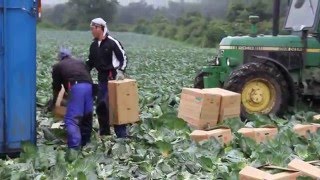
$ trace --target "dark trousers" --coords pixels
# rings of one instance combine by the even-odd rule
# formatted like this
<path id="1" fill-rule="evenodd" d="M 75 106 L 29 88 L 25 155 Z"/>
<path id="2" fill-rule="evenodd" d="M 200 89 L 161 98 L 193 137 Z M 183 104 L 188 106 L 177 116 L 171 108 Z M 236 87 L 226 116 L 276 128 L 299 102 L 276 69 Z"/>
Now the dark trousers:
<path id="1" fill-rule="evenodd" d="M 109 116 L 108 89 L 108 84 L 107 82 L 101 83 L 103 82 L 99 82 L 98 87 L 97 101 L 97 105 L 96 112 L 98 116 L 99 125 L 100 129 L 100 135 L 110 135 L 110 127 Z M 118 138 L 122 138 L 127 137 L 127 132 L 126 125 L 114 125 L 114 129 L 116 134 Z"/>
<path id="2" fill-rule="evenodd" d="M 67 107 L 67 111 L 65 117 L 65 123 L 67 131 L 67 139 L 69 148 L 79 149 L 81 146 L 85 146 L 90 140 L 92 128 L 93 112 L 92 84 L 88 83 L 80 83 L 72 86 L 69 93 L 69 97 Z"/>

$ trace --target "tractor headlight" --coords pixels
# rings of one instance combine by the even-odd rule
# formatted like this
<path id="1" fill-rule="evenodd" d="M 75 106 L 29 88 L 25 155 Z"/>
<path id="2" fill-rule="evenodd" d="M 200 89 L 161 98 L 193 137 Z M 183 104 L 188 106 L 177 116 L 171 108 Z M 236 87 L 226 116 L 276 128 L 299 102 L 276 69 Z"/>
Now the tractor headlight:
<path id="1" fill-rule="evenodd" d="M 232 58 L 228 58 L 230 57 L 226 58 L 226 65 L 231 67 L 235 67 L 238 66 L 240 61 L 236 59 Z"/>
<path id="2" fill-rule="evenodd" d="M 226 61 L 227 66 L 230 66 L 230 58 L 227 58 Z"/>

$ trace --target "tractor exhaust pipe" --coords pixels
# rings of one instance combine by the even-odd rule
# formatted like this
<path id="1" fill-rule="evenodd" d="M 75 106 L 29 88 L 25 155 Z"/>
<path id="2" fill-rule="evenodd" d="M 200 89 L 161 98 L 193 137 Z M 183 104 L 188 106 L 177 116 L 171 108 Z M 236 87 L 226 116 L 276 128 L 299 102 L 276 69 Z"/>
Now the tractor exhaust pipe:
<path id="1" fill-rule="evenodd" d="M 280 0 L 274 0 L 273 9 L 273 27 L 272 34 L 273 36 L 277 36 L 279 33 L 279 27 L 280 11 Z"/>

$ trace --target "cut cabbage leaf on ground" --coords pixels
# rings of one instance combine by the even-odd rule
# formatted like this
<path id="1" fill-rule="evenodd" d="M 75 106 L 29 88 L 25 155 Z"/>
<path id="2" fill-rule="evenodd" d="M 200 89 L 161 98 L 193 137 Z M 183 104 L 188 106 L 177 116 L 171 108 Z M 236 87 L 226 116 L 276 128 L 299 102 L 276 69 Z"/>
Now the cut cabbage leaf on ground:
<path id="1" fill-rule="evenodd" d="M 306 161 L 320 159 L 320 134 L 313 134 L 307 140 L 297 136 L 292 130 L 294 124 L 311 122 L 313 113 L 301 112 L 296 112 L 296 115 L 289 115 L 284 119 L 272 116 L 266 116 L 254 115 L 250 118 L 255 121 L 251 123 L 243 123 L 236 118 L 222 122 L 219 126 L 226 126 L 232 129 L 234 140 L 227 146 L 223 146 L 217 141 L 213 139 L 199 143 L 191 141 L 189 135 L 193 131 L 184 121 L 176 117 L 177 108 L 182 87 L 192 87 L 194 76 L 201 66 L 206 65 L 208 60 L 213 59 L 216 49 L 203 49 L 156 37 L 129 33 L 111 33 L 122 42 L 127 54 L 129 61 L 127 73 L 138 82 L 140 99 L 141 116 L 141 122 L 133 125 L 129 128 L 131 139 L 117 139 L 113 136 L 99 138 L 96 119 L 90 144 L 83 148 L 81 152 L 68 151 L 65 142 L 65 133 L 49 129 L 55 120 L 42 106 L 38 107 L 37 116 L 38 134 L 38 143 L 36 148 L 29 144 L 25 144 L 20 158 L 14 159 L 6 158 L 0 161 L 0 179 L 123 179 L 238 179 L 239 171 L 247 165 L 258 166 L 269 164 L 285 167 L 293 159 L 298 157 Z M 57 52 L 60 45 L 71 47 L 74 55 L 84 60 L 87 58 L 89 46 L 92 40 L 90 32 L 38 30 L 37 71 L 37 103 L 43 106 L 51 97 L 51 66 L 56 62 Z M 246 126 L 261 127 L 267 125 L 274 125 L 279 128 L 279 133 L 275 138 L 263 144 L 258 144 L 254 141 L 241 135 L 236 131 Z M 97 80 L 95 74 L 94 76 L 95 83 Z"/>

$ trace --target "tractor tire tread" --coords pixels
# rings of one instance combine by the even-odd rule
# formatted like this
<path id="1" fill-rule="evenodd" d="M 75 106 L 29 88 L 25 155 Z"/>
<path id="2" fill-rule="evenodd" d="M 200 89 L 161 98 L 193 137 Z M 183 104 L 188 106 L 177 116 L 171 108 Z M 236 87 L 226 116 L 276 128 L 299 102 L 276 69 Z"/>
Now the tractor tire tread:
<path id="1" fill-rule="evenodd" d="M 272 62 L 252 62 L 243 65 L 236 69 L 230 74 L 229 78 L 225 81 L 224 88 L 228 90 L 236 92 L 241 93 L 242 90 L 244 85 L 248 80 L 253 79 L 258 74 L 265 74 L 268 76 L 273 78 L 279 84 L 281 91 L 281 95 L 282 99 L 280 103 L 279 109 L 275 110 L 277 112 L 271 112 L 278 115 L 282 114 L 286 109 L 288 105 L 288 101 L 289 95 L 288 85 L 280 71 Z M 246 112 L 242 112 L 245 110 L 241 110 L 241 117 L 245 118 L 249 114 Z"/>

